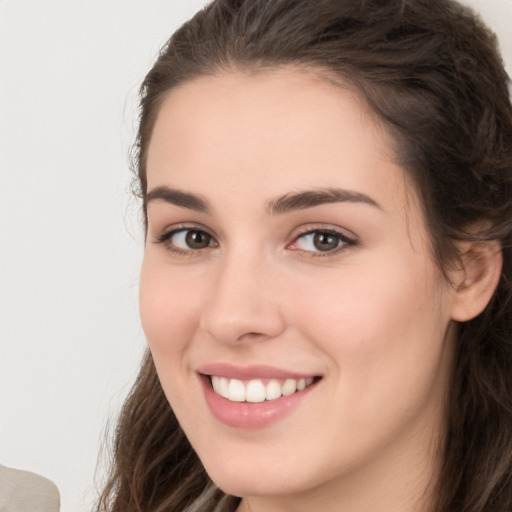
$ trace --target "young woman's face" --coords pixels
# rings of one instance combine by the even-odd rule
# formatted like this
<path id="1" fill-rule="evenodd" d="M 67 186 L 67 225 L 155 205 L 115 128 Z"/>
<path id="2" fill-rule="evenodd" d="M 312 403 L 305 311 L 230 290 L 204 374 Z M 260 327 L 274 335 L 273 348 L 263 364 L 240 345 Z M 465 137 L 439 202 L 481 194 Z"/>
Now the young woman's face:
<path id="1" fill-rule="evenodd" d="M 428 236 L 417 197 L 403 169 L 394 162 L 393 142 L 353 92 L 290 69 L 249 75 L 235 72 L 188 82 L 169 94 L 159 112 L 148 152 L 148 232 L 141 277 L 140 302 L 142 322 L 165 394 L 210 476 L 224 490 L 235 495 L 268 497 L 331 495 L 344 490 L 347 500 L 351 484 L 367 479 L 384 489 L 399 473 L 410 488 L 420 478 L 429 479 L 434 445 L 443 428 L 442 409 L 450 372 L 453 338 L 450 309 L 454 293 L 431 260 Z"/>

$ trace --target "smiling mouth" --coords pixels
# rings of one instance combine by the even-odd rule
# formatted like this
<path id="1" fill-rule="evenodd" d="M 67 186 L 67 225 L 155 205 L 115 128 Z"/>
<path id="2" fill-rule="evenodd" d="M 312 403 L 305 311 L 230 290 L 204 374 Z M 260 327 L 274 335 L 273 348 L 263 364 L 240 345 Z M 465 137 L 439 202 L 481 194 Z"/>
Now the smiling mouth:
<path id="1" fill-rule="evenodd" d="M 285 379 L 254 379 L 247 381 L 243 381 L 238 379 L 215 376 L 209 376 L 210 383 L 215 393 L 232 402 L 239 402 L 260 403 L 266 401 L 276 400 L 284 396 L 288 396 L 301 391 L 318 381 L 321 377 L 311 377 L 295 379 L 291 378 Z"/>

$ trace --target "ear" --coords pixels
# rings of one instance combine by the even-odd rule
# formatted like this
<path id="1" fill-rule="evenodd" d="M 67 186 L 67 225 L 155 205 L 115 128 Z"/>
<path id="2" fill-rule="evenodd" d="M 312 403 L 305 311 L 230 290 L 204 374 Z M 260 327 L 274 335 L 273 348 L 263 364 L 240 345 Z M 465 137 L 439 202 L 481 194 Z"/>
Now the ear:
<path id="1" fill-rule="evenodd" d="M 451 319 L 460 322 L 464 322 L 476 317 L 483 311 L 489 302 L 499 282 L 503 262 L 500 242 L 495 241 L 459 241 L 458 246 L 462 267 L 454 271 L 452 278 L 455 294 L 451 310 Z"/>

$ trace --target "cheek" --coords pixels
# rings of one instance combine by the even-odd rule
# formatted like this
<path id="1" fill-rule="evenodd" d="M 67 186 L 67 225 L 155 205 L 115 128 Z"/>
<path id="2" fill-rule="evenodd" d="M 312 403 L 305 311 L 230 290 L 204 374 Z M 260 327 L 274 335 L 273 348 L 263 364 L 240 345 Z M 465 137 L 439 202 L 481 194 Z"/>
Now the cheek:
<path id="1" fill-rule="evenodd" d="M 163 390 L 177 417 L 194 417 L 194 412 L 190 408 L 194 402 L 182 398 L 189 395 L 190 366 L 187 354 L 198 327 L 201 307 L 201 298 L 200 289 L 192 284 L 189 278 L 185 278 L 184 272 L 163 264 L 150 255 L 145 256 L 141 270 L 139 296 L 141 322 Z"/>
<path id="2" fill-rule="evenodd" d="M 324 338 L 345 340 L 343 347 L 356 353 L 365 346 L 369 350 L 382 348 L 391 343 L 405 343 L 404 336 L 408 333 L 418 332 L 432 335 L 433 330 L 439 332 L 438 327 L 448 319 L 444 288 L 441 284 L 441 279 L 431 262 L 422 263 L 402 261 L 381 269 L 379 265 L 348 268 L 322 282 L 310 282 L 307 286 L 309 293 L 297 299 L 301 301 L 300 316 L 305 320 L 301 323 L 314 327 L 310 333 L 321 332 Z M 340 346 L 335 340 L 332 348 Z"/>
<path id="3" fill-rule="evenodd" d="M 354 271 L 342 281 L 324 287 L 320 300 L 304 299 L 300 307 L 302 332 L 309 340 L 313 340 L 330 359 L 330 378 L 326 380 L 332 405 L 327 412 L 318 409 L 318 416 L 323 417 L 332 437 L 337 439 L 341 431 L 348 442 L 340 442 L 340 460 L 358 460 L 360 456 L 401 437 L 405 431 L 421 423 L 435 431 L 449 374 L 450 354 L 445 348 L 445 332 L 448 322 L 443 312 L 444 293 L 431 283 L 436 279 L 434 271 L 430 274 L 427 268 L 420 270 L 401 267 L 400 275 L 368 273 L 358 274 Z"/>
<path id="4" fill-rule="evenodd" d="M 449 320 L 447 316 L 446 295 L 433 264 L 408 265 L 404 263 L 396 266 L 400 273 L 392 270 L 359 272 L 356 268 L 346 272 L 342 279 L 334 281 L 303 298 L 299 310 L 303 332 L 327 353 L 345 385 L 339 388 L 346 392 L 347 397 L 367 397 L 370 406 L 377 406 L 382 397 L 380 393 L 387 389 L 389 393 L 400 392 L 407 385 L 414 387 L 418 385 L 427 387 L 442 362 L 445 333 Z"/>
<path id="5" fill-rule="evenodd" d="M 160 357 L 173 356 L 183 350 L 197 328 L 201 306 L 200 288 L 192 284 L 189 279 L 184 277 L 184 273 L 168 268 L 153 261 L 151 257 L 145 257 L 141 270 L 139 296 L 140 313 L 143 329 L 157 365 Z"/>

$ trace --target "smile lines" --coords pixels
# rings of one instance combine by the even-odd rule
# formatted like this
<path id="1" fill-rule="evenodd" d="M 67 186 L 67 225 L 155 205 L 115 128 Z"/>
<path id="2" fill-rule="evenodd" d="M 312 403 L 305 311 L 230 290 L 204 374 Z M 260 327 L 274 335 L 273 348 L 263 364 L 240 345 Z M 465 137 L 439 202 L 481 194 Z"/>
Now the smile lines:
<path id="1" fill-rule="evenodd" d="M 275 400 L 283 396 L 291 395 L 297 391 L 301 391 L 314 382 L 314 377 L 295 379 L 287 379 L 281 382 L 275 379 L 271 379 L 265 385 L 261 379 L 254 379 L 246 382 L 236 379 L 229 379 L 225 377 L 211 376 L 210 380 L 214 391 L 221 396 L 233 402 L 249 402 L 256 403 L 271 400 Z"/>

